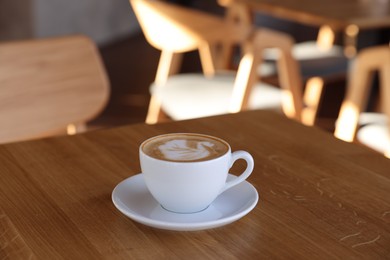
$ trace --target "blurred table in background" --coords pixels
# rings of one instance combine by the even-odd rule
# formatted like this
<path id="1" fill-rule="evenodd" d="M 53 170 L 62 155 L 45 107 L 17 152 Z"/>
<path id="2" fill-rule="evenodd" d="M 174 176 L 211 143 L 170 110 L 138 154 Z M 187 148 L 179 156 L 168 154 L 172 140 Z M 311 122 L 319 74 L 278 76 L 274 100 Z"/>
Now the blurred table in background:
<path id="1" fill-rule="evenodd" d="M 318 0 L 314 1 L 310 0 L 302 0 L 298 1 L 294 0 L 218 0 L 220 4 L 229 8 L 240 9 L 233 12 L 242 14 L 242 19 L 246 20 L 245 15 L 249 16 L 254 12 L 263 12 L 269 15 L 279 18 L 286 19 L 311 26 L 317 26 L 321 28 L 319 32 L 318 42 L 324 45 L 331 44 L 333 41 L 335 32 L 344 32 L 345 54 L 349 57 L 356 55 L 356 38 L 360 30 L 390 28 L 390 0 Z"/>

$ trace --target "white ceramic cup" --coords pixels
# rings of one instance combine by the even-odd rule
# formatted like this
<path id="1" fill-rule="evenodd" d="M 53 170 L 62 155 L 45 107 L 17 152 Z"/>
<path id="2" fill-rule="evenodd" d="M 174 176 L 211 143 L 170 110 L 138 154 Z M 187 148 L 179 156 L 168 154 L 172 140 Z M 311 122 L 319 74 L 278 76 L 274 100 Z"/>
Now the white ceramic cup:
<path id="1" fill-rule="evenodd" d="M 189 133 L 175 133 L 153 137 L 147 140 L 142 143 L 139 149 L 141 168 L 145 181 L 147 187 L 152 195 L 160 204 L 166 210 L 178 213 L 193 213 L 201 211 L 207 208 L 222 192 L 244 181 L 251 173 L 254 167 L 254 162 L 252 157 L 247 151 L 238 151 L 232 152 L 228 143 L 222 139 L 206 135 Z M 199 137 L 213 140 L 222 144 L 227 148 L 215 158 L 195 161 L 173 161 L 168 159 L 156 158 L 156 156 L 148 155 L 144 149 L 153 141 L 166 140 L 167 137 L 179 139 L 184 136 L 186 137 L 190 136 L 195 138 Z M 243 173 L 236 178 L 227 182 L 227 177 L 230 169 L 237 159 L 243 159 L 248 163 Z M 207 147 L 202 144 L 198 147 Z"/>

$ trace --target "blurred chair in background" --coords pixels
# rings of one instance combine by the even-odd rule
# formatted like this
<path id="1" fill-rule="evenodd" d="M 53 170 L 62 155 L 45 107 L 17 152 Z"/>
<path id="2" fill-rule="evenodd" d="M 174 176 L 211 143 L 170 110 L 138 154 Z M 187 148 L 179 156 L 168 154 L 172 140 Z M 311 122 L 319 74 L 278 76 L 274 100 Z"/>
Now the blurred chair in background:
<path id="1" fill-rule="evenodd" d="M 354 61 L 350 70 L 348 86 L 346 96 L 342 104 L 336 125 L 335 136 L 341 139 L 349 142 L 353 141 L 356 136 L 358 141 L 384 154 L 390 158 L 390 129 L 389 125 L 390 119 L 390 47 L 386 44 L 385 46 L 371 47 L 360 51 Z M 380 104 L 384 114 L 374 113 L 361 113 L 367 104 L 370 94 L 372 80 L 372 76 L 375 71 L 379 71 L 380 95 Z M 365 125 L 358 130 L 359 125 Z"/>
<path id="2" fill-rule="evenodd" d="M 174 120 L 180 120 L 240 111 L 244 109 L 253 109 L 282 107 L 287 116 L 300 120 L 302 107 L 301 80 L 298 67 L 291 54 L 292 39 L 287 35 L 269 30 L 263 30 L 253 31 L 251 26 L 236 25 L 228 22 L 223 18 L 202 12 L 159 1 L 139 0 L 130 0 L 131 4 L 147 40 L 150 44 L 162 52 L 155 81 L 151 87 L 151 99 L 146 123 L 154 123 L 164 120 L 164 115 Z M 278 62 L 282 91 L 269 85 L 257 83 L 257 66 L 262 60 L 262 50 L 271 47 L 277 47 L 281 53 Z M 216 47 L 225 43 L 233 43 L 243 45 L 245 50 L 237 74 L 216 72 L 220 68 L 226 63 L 217 58 Z M 180 60 L 182 53 L 198 49 L 204 74 L 178 74 L 180 66 Z"/>
<path id="3" fill-rule="evenodd" d="M 347 70 L 348 60 L 344 55 L 342 46 L 334 45 L 335 34 L 331 27 L 324 25 L 319 29 L 317 41 L 308 41 L 295 43 L 292 49 L 293 56 L 298 62 L 302 74 L 302 78 L 305 83 L 303 102 L 305 105 L 302 112 L 302 122 L 307 125 L 314 125 L 319 108 L 323 92 L 323 87 L 329 82 L 340 78 L 344 76 Z M 249 8 L 238 1 L 226 0 L 217 0 L 220 5 L 226 7 L 226 19 L 236 24 L 242 24 L 248 26 L 254 23 L 253 15 Z M 264 49 L 264 63 L 259 67 L 258 71 L 259 77 L 267 77 L 272 76 L 277 73 L 275 62 L 278 58 L 278 52 L 275 48 Z M 232 55 L 231 50 L 231 46 L 225 45 L 224 55 L 228 57 Z"/>
<path id="4" fill-rule="evenodd" d="M 325 86 L 330 82 L 344 78 L 347 71 L 348 63 L 348 59 L 344 56 L 342 47 L 335 45 L 323 48 L 314 41 L 296 43 L 293 47 L 292 52 L 294 57 L 298 62 L 302 74 L 302 78 L 305 83 L 303 101 L 305 105 L 302 114 L 302 119 L 303 123 L 310 126 L 315 124 L 323 95 Z M 267 49 L 264 53 L 265 64 L 269 67 L 276 62 L 277 56 L 275 49 Z M 261 75 L 261 70 L 259 70 L 259 74 Z M 263 77 L 268 75 L 263 75 Z"/>
<path id="5" fill-rule="evenodd" d="M 0 43 L 0 143 L 38 138 L 58 134 L 63 134 L 67 132 L 71 134 L 85 130 L 87 121 L 98 115 L 106 105 L 110 91 L 109 82 L 97 48 L 89 38 L 82 36 L 68 36 L 55 38 L 38 39 Z"/>

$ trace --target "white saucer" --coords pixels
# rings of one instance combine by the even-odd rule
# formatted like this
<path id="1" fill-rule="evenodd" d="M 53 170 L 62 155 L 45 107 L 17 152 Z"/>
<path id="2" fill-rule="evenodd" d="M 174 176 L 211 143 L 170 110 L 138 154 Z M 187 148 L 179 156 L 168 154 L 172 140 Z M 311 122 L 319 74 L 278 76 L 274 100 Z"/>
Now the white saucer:
<path id="1" fill-rule="evenodd" d="M 137 222 L 153 227 L 162 229 L 182 231 L 193 231 L 214 228 L 226 225 L 241 218 L 250 212 L 256 205 L 258 201 L 258 194 L 255 188 L 249 182 L 245 181 L 229 189 L 220 195 L 208 208 L 201 212 L 189 214 L 183 214 L 175 213 L 164 210 L 152 196 L 149 192 L 145 184 L 142 173 L 126 179 L 117 185 L 112 193 L 112 200 L 117 209 L 125 215 Z M 229 174 L 228 179 L 235 178 L 234 175 Z"/>

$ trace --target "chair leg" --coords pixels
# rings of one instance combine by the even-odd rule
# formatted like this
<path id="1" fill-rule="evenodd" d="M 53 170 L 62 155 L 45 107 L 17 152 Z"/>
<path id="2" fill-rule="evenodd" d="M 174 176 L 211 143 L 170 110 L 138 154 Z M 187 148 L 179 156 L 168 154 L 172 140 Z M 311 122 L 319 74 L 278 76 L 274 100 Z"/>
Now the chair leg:
<path id="1" fill-rule="evenodd" d="M 302 123 L 309 126 L 314 126 L 315 122 L 317 116 L 319 105 L 321 101 L 323 91 L 324 83 L 323 79 L 319 77 L 314 77 L 312 78 L 311 78 L 307 81 L 305 89 L 303 98 L 303 102 L 305 105 L 302 112 Z"/>
<path id="2" fill-rule="evenodd" d="M 315 123 L 317 117 L 318 111 L 321 101 L 324 86 L 324 82 L 322 78 L 318 77 L 314 77 L 307 80 L 304 93 L 303 102 L 305 106 L 302 112 L 302 123 L 309 126 L 313 126 Z M 319 30 L 317 41 L 317 45 L 321 51 L 326 51 L 331 49 L 334 43 L 335 37 L 335 33 L 331 27 L 327 25 L 323 25 Z"/>
<path id="3" fill-rule="evenodd" d="M 262 57 L 261 55 L 256 55 L 256 50 L 252 44 L 249 43 L 243 47 L 244 55 L 241 59 L 234 84 L 232 96 L 232 99 L 230 103 L 229 110 L 230 113 L 236 113 L 247 108 L 249 102 L 249 98 L 254 84 L 257 79 L 257 65 L 261 63 Z"/>
<path id="4" fill-rule="evenodd" d="M 333 44 L 334 44 L 335 34 L 331 27 L 327 25 L 323 25 L 319 30 L 319 32 L 317 38 L 317 45 L 320 49 L 321 50 L 326 51 L 332 48 Z"/>
<path id="5" fill-rule="evenodd" d="M 389 74 L 390 68 L 390 52 L 388 49 L 386 57 L 387 56 L 388 57 L 380 71 L 380 84 L 381 88 L 382 106 L 383 111 L 387 116 L 389 120 L 388 127 L 388 133 L 390 137 L 390 72 Z M 390 158 L 390 149 L 386 151 L 385 152 L 385 156 L 389 158 Z"/>
<path id="6" fill-rule="evenodd" d="M 175 53 L 167 50 L 163 50 L 161 54 L 157 71 L 155 81 L 156 88 L 161 88 L 166 82 L 169 76 L 178 73 L 182 60 L 183 53 Z M 152 93 L 146 118 L 146 124 L 154 124 L 158 122 L 165 121 L 163 120 L 167 118 L 161 109 L 161 102 L 160 98 L 156 95 Z M 159 91 L 155 90 L 153 91 Z"/>
<path id="7" fill-rule="evenodd" d="M 218 59 L 216 64 L 216 68 L 219 70 L 229 70 L 234 68 L 233 61 L 232 63 L 233 57 L 233 53 L 234 45 L 230 42 L 224 42 L 221 47 L 220 56 L 219 54 Z"/>
<path id="8" fill-rule="evenodd" d="M 356 132 L 358 125 L 359 116 L 362 110 L 366 104 L 368 95 L 371 88 L 369 87 L 372 77 L 373 71 L 371 70 L 367 71 L 363 66 L 366 65 L 361 61 L 355 60 L 355 63 L 349 75 L 349 84 L 348 84 L 346 96 L 341 106 L 340 112 L 336 123 L 335 136 L 340 139 L 346 141 L 351 142 L 355 139 Z"/>
<path id="9" fill-rule="evenodd" d="M 390 120 L 390 50 L 388 50 L 386 55 L 388 59 L 384 61 L 384 65 L 381 68 L 379 72 L 379 79 L 381 88 L 380 91 L 381 89 L 382 104 L 381 108 Z M 390 130 L 390 125 L 389 127 L 389 132 Z"/>
<path id="10" fill-rule="evenodd" d="M 206 42 L 203 43 L 199 45 L 199 52 L 203 73 L 206 77 L 214 75 L 216 70 L 215 61 L 215 46 L 212 46 Z"/>
<path id="11" fill-rule="evenodd" d="M 165 117 L 163 112 L 161 108 L 161 102 L 159 98 L 157 96 L 153 95 L 152 94 L 150 101 L 146 118 L 145 122 L 148 124 L 155 124 L 159 122 L 163 121 L 164 117 Z"/>
<path id="12" fill-rule="evenodd" d="M 177 53 L 170 51 L 166 50 L 162 50 L 160 58 L 156 75 L 155 82 L 158 85 L 164 85 L 170 75 L 177 74 L 179 71 L 182 61 L 183 54 L 181 53 Z"/>
<path id="13" fill-rule="evenodd" d="M 292 45 L 287 49 L 281 49 L 281 55 L 278 61 L 279 80 L 283 91 L 282 109 L 286 116 L 290 118 L 294 118 L 299 121 L 301 121 L 301 116 L 303 107 L 302 100 L 302 82 L 299 69 L 299 65 L 293 57 L 291 51 Z"/>

